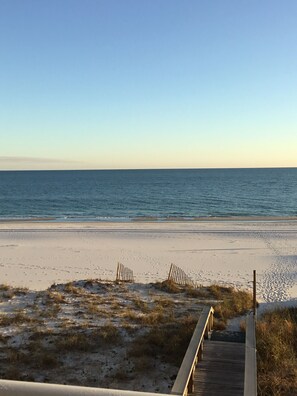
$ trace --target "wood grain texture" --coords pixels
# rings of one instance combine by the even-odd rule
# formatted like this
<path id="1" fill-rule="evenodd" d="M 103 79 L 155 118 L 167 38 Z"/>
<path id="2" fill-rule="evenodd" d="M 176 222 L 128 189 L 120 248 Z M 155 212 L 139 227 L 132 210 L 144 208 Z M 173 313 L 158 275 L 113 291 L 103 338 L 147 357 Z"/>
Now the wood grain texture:
<path id="1" fill-rule="evenodd" d="M 210 341 L 206 340 L 204 343 L 204 348 L 202 361 L 200 361 L 196 369 L 194 377 L 194 391 L 191 395 L 203 396 L 201 395 L 216 396 L 242 396 L 244 391 L 245 348 L 245 345 L 240 343 L 217 341 Z"/>

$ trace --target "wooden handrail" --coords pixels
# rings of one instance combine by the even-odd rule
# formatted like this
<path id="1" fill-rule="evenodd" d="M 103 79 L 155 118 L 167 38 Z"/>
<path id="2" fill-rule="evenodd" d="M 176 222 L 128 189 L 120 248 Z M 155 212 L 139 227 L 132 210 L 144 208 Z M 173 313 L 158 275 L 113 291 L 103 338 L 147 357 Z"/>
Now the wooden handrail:
<path id="1" fill-rule="evenodd" d="M 20 381 L 0 380 L 0 396 L 168 396 L 168 394 L 158 394 L 147 392 L 142 392 L 125 390 L 121 390 L 98 388 L 75 386 L 53 384 L 43 383 L 39 383 Z"/>
<path id="2" fill-rule="evenodd" d="M 245 367 L 244 390 L 244 396 L 257 396 L 257 368 L 256 345 L 256 341 L 255 320 L 255 316 L 252 312 L 247 316 L 246 323 L 246 332 L 245 355 Z"/>
<path id="3" fill-rule="evenodd" d="M 213 324 L 213 316 L 214 310 L 211 306 L 203 309 L 202 313 L 200 316 L 189 345 L 185 355 L 172 389 L 170 394 L 181 395 L 186 395 L 192 391 L 193 377 L 197 361 L 201 359 L 202 350 L 203 346 L 203 340 L 206 335 L 212 330 Z"/>

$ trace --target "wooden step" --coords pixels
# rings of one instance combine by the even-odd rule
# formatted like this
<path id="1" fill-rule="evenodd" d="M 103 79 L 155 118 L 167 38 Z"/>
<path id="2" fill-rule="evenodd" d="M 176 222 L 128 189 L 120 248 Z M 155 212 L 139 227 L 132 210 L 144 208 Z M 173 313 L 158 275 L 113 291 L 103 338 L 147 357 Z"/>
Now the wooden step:
<path id="1" fill-rule="evenodd" d="M 216 341 L 206 340 L 204 344 L 203 358 L 197 365 L 194 377 L 194 391 L 193 395 L 218 396 L 242 396 L 244 391 L 244 376 L 245 354 L 245 345 L 241 343 L 233 342 Z"/>

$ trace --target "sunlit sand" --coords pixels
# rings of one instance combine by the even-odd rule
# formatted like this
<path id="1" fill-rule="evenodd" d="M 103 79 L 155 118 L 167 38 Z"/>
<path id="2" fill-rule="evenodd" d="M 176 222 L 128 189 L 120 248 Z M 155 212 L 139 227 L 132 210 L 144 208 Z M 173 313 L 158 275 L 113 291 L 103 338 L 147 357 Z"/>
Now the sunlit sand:
<path id="1" fill-rule="evenodd" d="M 65 223 L 43 222 L 0 222 L 0 269 L 1 283 L 41 290 L 55 283 L 91 278 L 115 279 L 117 262 L 121 262 L 133 270 L 136 281 L 145 283 L 166 279 L 171 263 L 178 264 L 196 283 L 206 285 L 212 283 L 227 284 L 242 288 L 251 288 L 252 272 L 256 269 L 258 278 L 258 299 L 263 302 L 275 302 L 294 301 L 297 297 L 297 222 L 293 220 L 281 221 L 252 221 L 146 222 L 116 223 Z"/>

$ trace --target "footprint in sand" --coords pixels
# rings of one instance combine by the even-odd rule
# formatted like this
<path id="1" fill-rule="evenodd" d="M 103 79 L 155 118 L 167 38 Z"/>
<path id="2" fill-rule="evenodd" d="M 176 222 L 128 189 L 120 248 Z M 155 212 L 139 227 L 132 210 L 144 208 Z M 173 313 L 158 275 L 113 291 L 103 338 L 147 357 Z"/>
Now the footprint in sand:
<path id="1" fill-rule="evenodd" d="M 296 269 L 296 262 L 290 259 L 291 256 L 284 255 L 276 245 L 276 238 L 281 238 L 282 236 L 278 234 L 261 233 L 257 233 L 258 238 L 262 239 L 267 247 L 273 254 L 273 262 L 269 269 L 264 272 L 262 282 L 263 297 L 266 302 L 277 302 L 289 300 L 290 296 L 288 290 L 294 286 L 294 278 L 293 274 Z"/>

